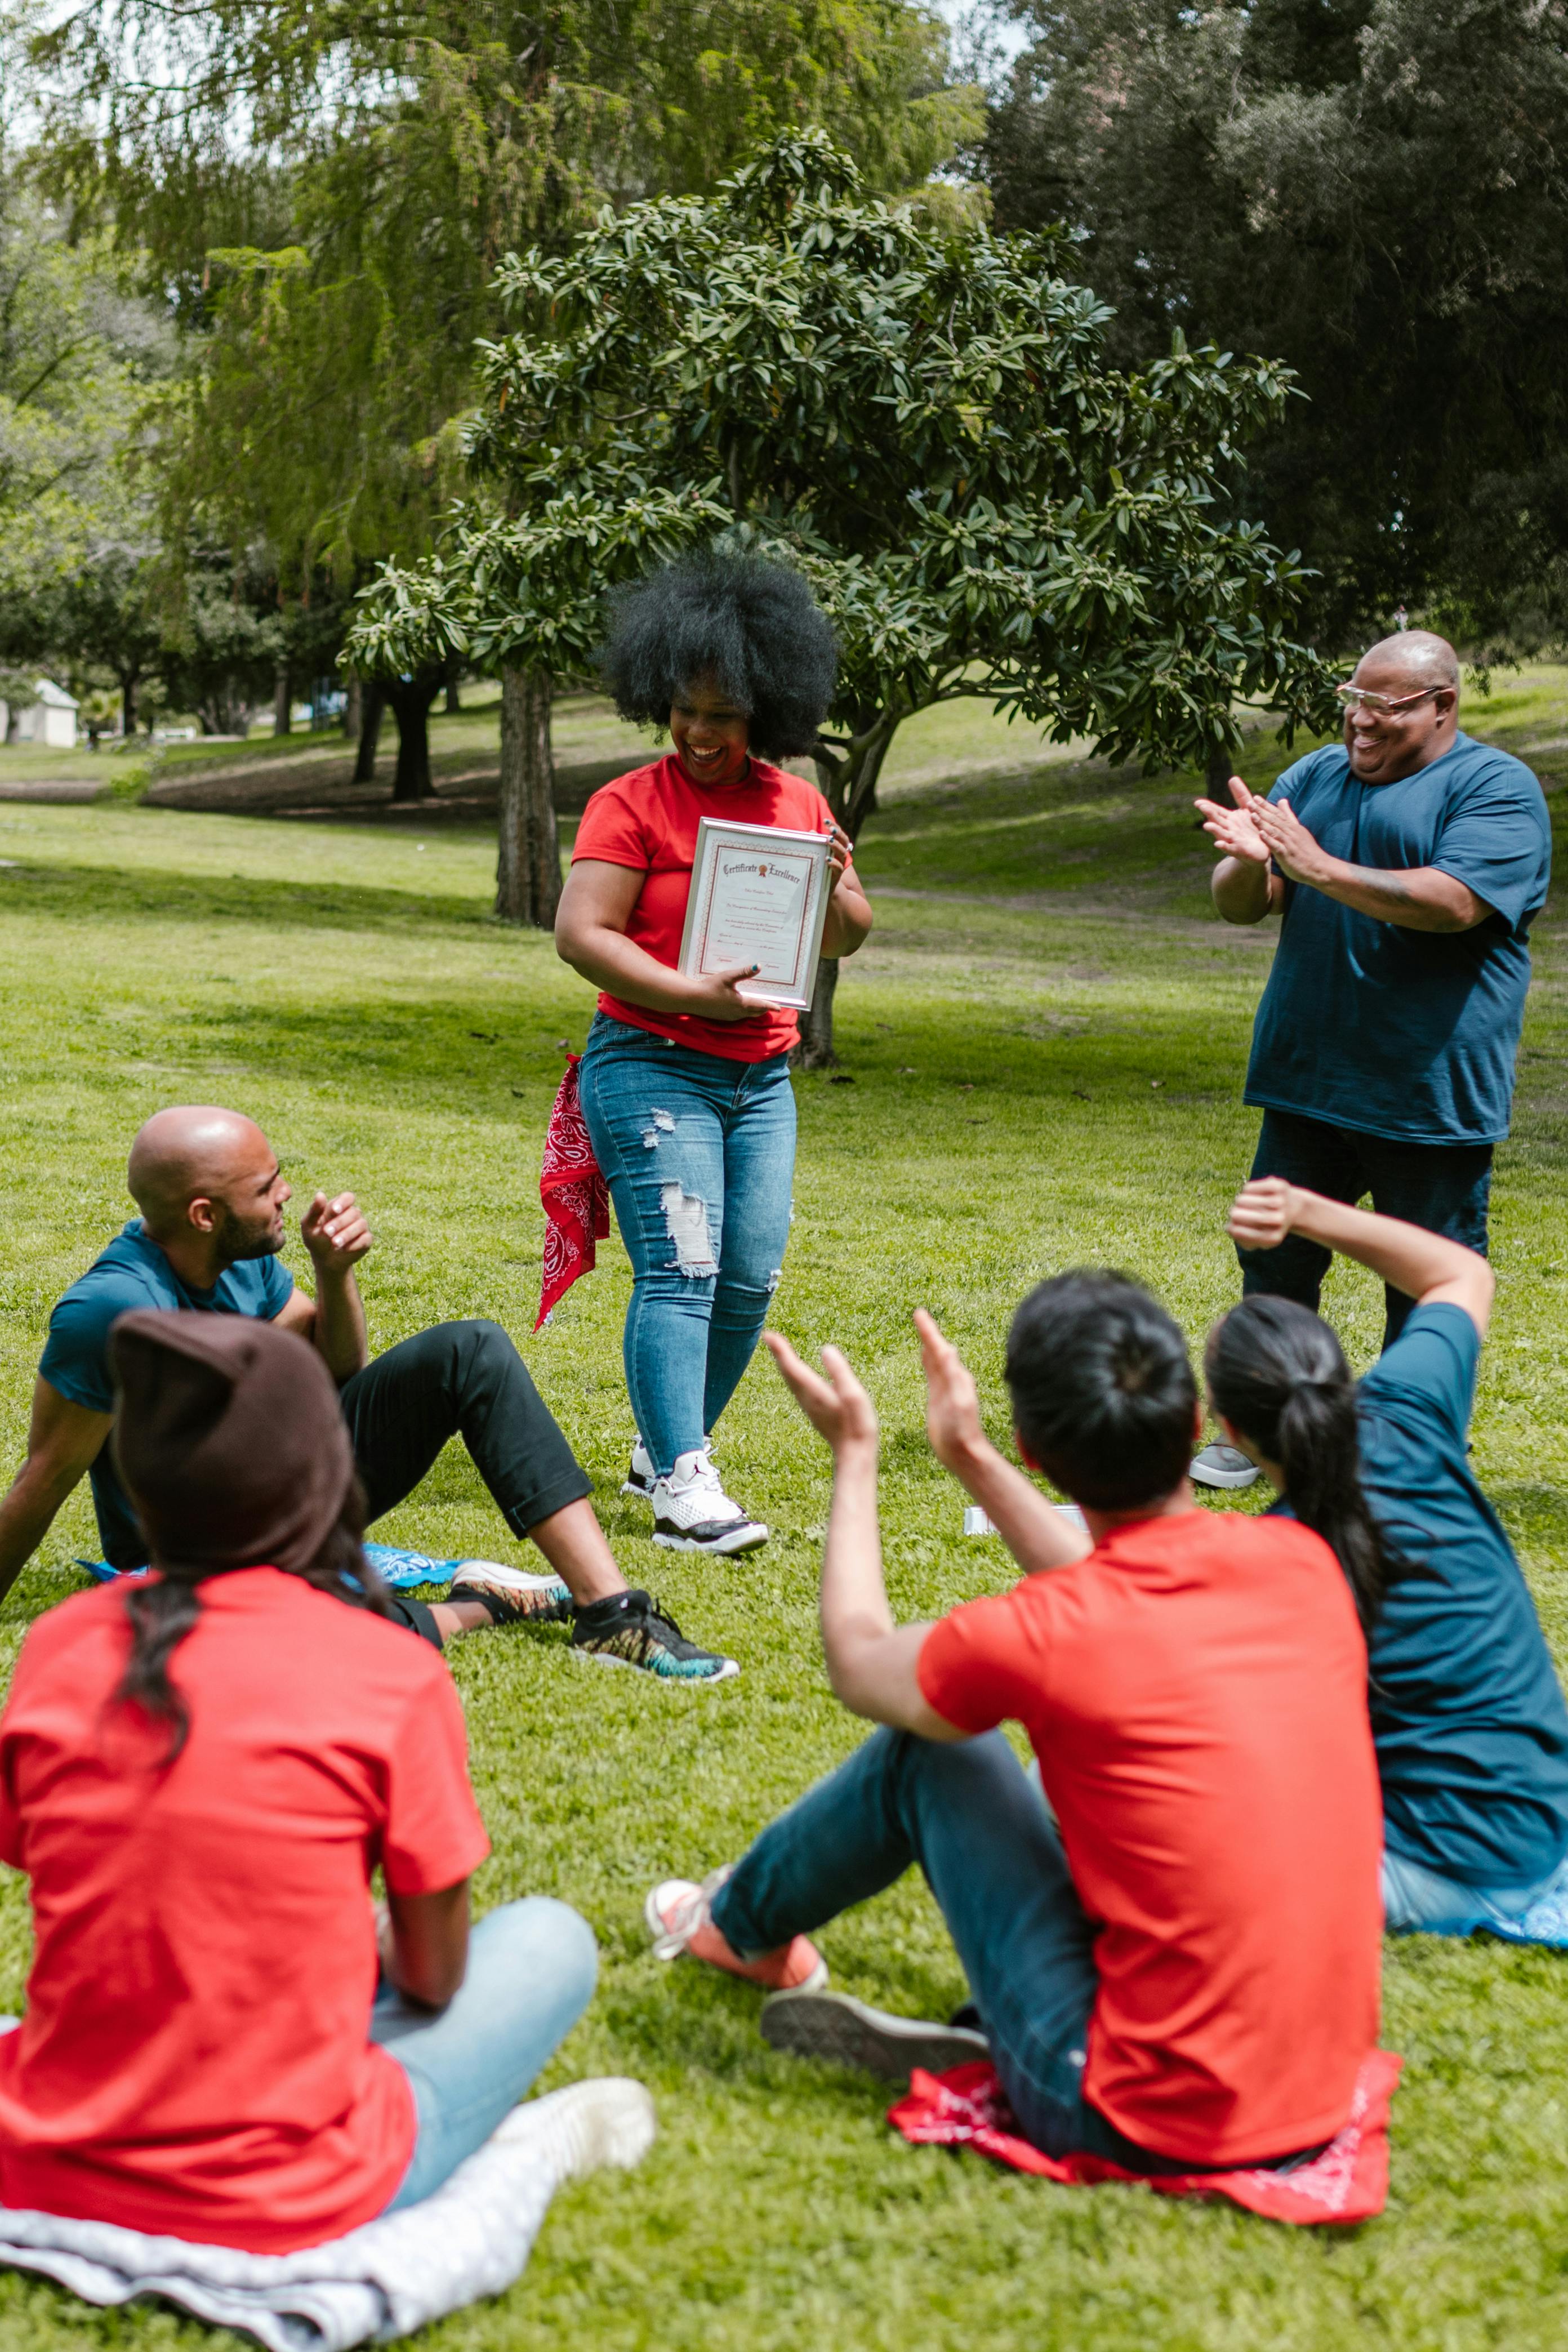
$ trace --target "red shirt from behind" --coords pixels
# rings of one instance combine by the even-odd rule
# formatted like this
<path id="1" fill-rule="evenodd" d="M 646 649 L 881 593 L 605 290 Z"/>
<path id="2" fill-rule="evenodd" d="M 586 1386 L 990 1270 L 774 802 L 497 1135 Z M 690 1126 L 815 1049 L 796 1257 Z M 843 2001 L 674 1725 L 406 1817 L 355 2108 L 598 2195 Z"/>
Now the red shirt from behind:
<path id="1" fill-rule="evenodd" d="M 810 832 L 830 831 L 834 823 L 827 803 L 815 784 L 754 759 L 745 778 L 736 785 L 708 791 L 692 782 L 673 753 L 603 786 L 590 797 L 574 840 L 572 863 L 585 859 L 634 868 L 647 876 L 625 934 L 663 965 L 678 969 L 701 816 Z M 799 1042 L 798 1020 L 789 1008 L 768 1007 L 761 1017 L 728 1024 L 660 1012 L 603 994 L 597 1004 L 608 1017 L 727 1060 L 752 1064 L 786 1054 Z"/>
<path id="2" fill-rule="evenodd" d="M 113 1698 L 130 1651 L 122 1591 L 110 1587 L 72 1598 L 37 1621 L 25 1642 L 0 1727 L 0 1858 L 30 1876 L 37 1943 L 22 2027 L 0 2038 L 0 2203 L 273 2254 L 324 2242 L 376 2216 L 395 2194 L 412 2155 L 416 2122 L 407 2076 L 367 2035 L 378 1970 L 368 1885 L 377 1861 L 395 1894 L 431 1894 L 468 1877 L 489 1850 L 467 1776 L 465 1727 L 455 1686 L 437 1652 L 413 1634 L 264 1566 L 204 1582 L 200 1618 L 170 1663 L 193 1719 L 184 1752 L 164 1769 L 168 1729 Z"/>
<path id="3" fill-rule="evenodd" d="M 1327 1544 L 1294 1523 L 1196 1510 L 1121 1525 L 1083 1561 L 1026 1578 L 1010 1593 L 963 1605 L 930 1633 L 919 1659 L 921 1690 L 939 1715 L 971 1735 L 1016 1718 L 1032 1740 L 1079 1899 L 1100 1927 L 1094 1953 L 1100 1983 L 1090 2022 L 1083 2095 L 1099 2112 L 1143 2149 L 1206 2167 L 1244 2166 L 1328 2140 L 1347 2120 L 1358 2070 L 1375 2044 L 1380 2005 L 1382 1805 L 1367 1709 L 1365 1647 L 1344 1575 Z"/>

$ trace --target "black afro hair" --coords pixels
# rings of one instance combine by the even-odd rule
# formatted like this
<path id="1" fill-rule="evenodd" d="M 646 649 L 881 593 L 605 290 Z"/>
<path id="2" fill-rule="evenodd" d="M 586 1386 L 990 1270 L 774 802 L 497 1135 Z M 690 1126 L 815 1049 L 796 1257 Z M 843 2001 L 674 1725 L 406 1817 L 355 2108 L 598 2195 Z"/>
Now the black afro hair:
<path id="1" fill-rule="evenodd" d="M 709 673 L 750 719 L 750 749 L 764 760 L 809 752 L 830 707 L 838 653 L 834 634 L 805 578 L 785 564 L 756 557 L 711 551 L 668 564 L 612 598 L 610 635 L 599 658 L 604 677 L 622 718 L 663 730 L 676 695 Z"/>

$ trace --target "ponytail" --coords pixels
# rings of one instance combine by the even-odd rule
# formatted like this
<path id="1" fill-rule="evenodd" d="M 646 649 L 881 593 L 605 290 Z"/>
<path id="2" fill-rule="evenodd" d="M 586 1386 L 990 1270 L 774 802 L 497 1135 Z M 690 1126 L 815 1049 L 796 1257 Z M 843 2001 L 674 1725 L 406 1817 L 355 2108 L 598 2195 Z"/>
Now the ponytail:
<path id="1" fill-rule="evenodd" d="M 195 1625 L 201 1613 L 200 1586 L 211 1578 L 183 1569 L 161 1568 L 156 1578 L 127 1585 L 124 1606 L 132 1632 L 131 1652 L 114 1698 L 139 1706 L 149 1717 L 170 1727 L 170 1742 L 162 1761 L 166 1768 L 181 1755 L 190 1734 L 190 1715 L 186 1699 L 167 1671 L 172 1655 Z M 383 1617 L 390 1613 L 386 1590 L 365 1557 L 363 1547 L 365 1499 L 357 1477 L 351 1480 L 339 1517 L 313 1558 L 295 1573 L 315 1589 Z"/>
<path id="2" fill-rule="evenodd" d="M 1362 1483 L 1354 1383 L 1336 1337 L 1316 1314 L 1296 1302 L 1266 1295 L 1246 1298 L 1216 1327 L 1208 1343 L 1205 1370 L 1215 1409 L 1284 1474 L 1285 1492 L 1298 1520 L 1323 1538 L 1341 1560 L 1364 1632 L 1371 1633 L 1385 1591 L 1400 1569 L 1367 1505 Z"/>

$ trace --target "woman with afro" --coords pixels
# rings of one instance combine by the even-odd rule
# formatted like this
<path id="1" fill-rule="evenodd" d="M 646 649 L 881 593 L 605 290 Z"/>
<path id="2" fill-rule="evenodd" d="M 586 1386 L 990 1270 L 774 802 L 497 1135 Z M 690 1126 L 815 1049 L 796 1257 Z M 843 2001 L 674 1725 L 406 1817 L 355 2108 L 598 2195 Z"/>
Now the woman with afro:
<path id="1" fill-rule="evenodd" d="M 728 1555 L 765 1542 L 768 1530 L 726 1495 L 710 1454 L 709 1438 L 752 1356 L 781 1269 L 790 1219 L 796 1123 L 787 1061 L 799 1032 L 793 1012 L 747 1001 L 738 991 L 755 965 L 692 979 L 678 969 L 700 819 L 704 815 L 830 835 L 830 891 L 821 953 L 835 958 L 855 951 L 870 930 L 871 913 L 849 862 L 849 844 L 816 786 L 770 762 L 810 751 L 831 700 L 837 656 L 832 631 L 803 577 L 782 563 L 713 552 L 664 567 L 617 600 L 603 667 L 621 716 L 670 732 L 668 752 L 595 793 L 582 820 L 555 928 L 560 955 L 602 992 L 579 1073 L 583 1112 L 635 1273 L 624 1341 L 626 1380 L 638 1426 L 626 1487 L 653 1503 L 656 1543 Z"/>

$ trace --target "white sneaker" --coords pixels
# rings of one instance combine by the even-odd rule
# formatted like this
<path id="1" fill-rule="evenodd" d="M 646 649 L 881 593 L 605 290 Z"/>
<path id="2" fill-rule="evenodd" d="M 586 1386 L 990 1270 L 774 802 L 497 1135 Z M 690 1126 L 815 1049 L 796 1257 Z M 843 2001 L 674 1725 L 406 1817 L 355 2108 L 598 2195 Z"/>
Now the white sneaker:
<path id="1" fill-rule="evenodd" d="M 639 2162 L 654 2141 L 658 2126 L 653 2101 L 643 2084 L 628 2078 L 591 2078 L 521 2104 L 510 2111 L 492 2137 L 510 2145 L 534 2143 L 552 2159 L 560 2180 L 578 2179 L 601 2168 L 630 2168 Z"/>
<path id="2" fill-rule="evenodd" d="M 657 1475 L 654 1463 L 638 1432 L 635 1436 L 627 1475 L 621 1488 L 621 1493 L 652 1503 Z"/>
<path id="3" fill-rule="evenodd" d="M 689 1451 L 679 1457 L 669 1476 L 657 1481 L 652 1496 L 655 1514 L 654 1542 L 666 1548 L 729 1555 L 754 1549 L 767 1540 L 769 1528 L 752 1519 L 727 1496 L 706 1448 Z"/>
<path id="4" fill-rule="evenodd" d="M 1256 1483 L 1260 1474 L 1256 1465 L 1240 1449 L 1216 1442 L 1204 1448 L 1192 1461 L 1189 1475 L 1194 1482 L 1212 1487 L 1225 1489 L 1245 1489 Z"/>

